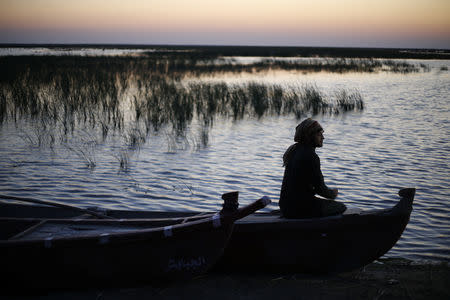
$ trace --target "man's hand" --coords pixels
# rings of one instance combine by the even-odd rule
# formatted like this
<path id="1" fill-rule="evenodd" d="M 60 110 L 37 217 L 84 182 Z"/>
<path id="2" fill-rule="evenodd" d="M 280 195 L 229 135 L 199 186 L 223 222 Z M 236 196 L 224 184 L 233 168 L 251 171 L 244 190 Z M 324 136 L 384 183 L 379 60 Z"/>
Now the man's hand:
<path id="1" fill-rule="evenodd" d="M 336 188 L 334 189 L 332 189 L 332 199 L 336 199 L 338 195 L 338 189 Z"/>

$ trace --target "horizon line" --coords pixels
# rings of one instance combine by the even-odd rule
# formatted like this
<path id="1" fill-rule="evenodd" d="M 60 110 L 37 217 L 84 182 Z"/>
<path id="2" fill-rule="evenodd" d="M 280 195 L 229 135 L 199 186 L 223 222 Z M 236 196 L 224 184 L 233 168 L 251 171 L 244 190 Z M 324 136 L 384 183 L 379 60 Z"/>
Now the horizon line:
<path id="1" fill-rule="evenodd" d="M 450 48 L 440 48 L 418 47 L 374 47 L 352 46 L 309 46 L 277 45 L 256 45 L 234 44 L 181 44 L 174 43 L 164 44 L 154 43 L 156 44 L 146 43 L 77 43 L 61 43 L 57 42 L 53 43 L 18 43 L 5 42 L 7 43 L 0 42 L 0 47 L 11 46 L 20 46 L 24 47 L 35 46 L 48 46 L 52 47 L 65 46 L 114 46 L 153 47 L 235 47 L 258 48 L 299 48 L 322 49 L 365 49 L 388 50 L 443 50 L 450 51 Z"/>

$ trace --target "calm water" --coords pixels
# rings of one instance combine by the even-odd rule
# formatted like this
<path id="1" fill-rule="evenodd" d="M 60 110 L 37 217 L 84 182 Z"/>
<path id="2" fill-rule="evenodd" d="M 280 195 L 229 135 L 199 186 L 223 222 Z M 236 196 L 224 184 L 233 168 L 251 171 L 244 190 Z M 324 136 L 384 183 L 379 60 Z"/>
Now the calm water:
<path id="1" fill-rule="evenodd" d="M 0 128 L 0 189 L 2 194 L 31 197 L 46 200 L 55 200 L 81 206 L 100 206 L 108 208 L 205 211 L 221 209 L 221 193 L 240 190 L 240 203 L 245 204 L 267 194 L 274 202 L 268 209 L 276 209 L 283 172 L 281 156 L 292 141 L 295 127 L 299 121 L 293 115 L 234 121 L 223 118 L 217 118 L 206 136 L 194 120 L 189 126 L 184 137 L 175 138 L 163 129 L 151 136 L 139 150 L 132 151 L 123 146 L 118 136 L 112 136 L 104 141 L 98 141 L 87 132 L 81 132 L 65 143 L 49 147 L 38 147 L 34 141 L 38 133 L 32 122 L 4 123 Z M 378 73 L 349 73 L 345 74 L 327 73 L 268 72 L 261 74 L 224 74 L 196 79 L 202 81 L 224 81 L 238 85 L 248 81 L 275 83 L 285 86 L 300 86 L 306 84 L 314 84 L 325 93 L 331 94 L 339 88 L 359 90 L 365 102 L 364 112 L 341 115 L 320 115 L 315 117 L 325 129 L 325 146 L 318 150 L 327 184 L 340 189 L 340 200 L 347 204 L 365 209 L 390 207 L 396 203 L 398 189 L 404 187 L 417 187 L 417 193 L 411 220 L 400 241 L 386 256 L 403 257 L 415 260 L 450 261 L 450 187 L 449 183 L 450 125 L 450 72 L 441 68 L 450 65 L 448 61 L 410 61 L 430 65 L 432 71 L 408 74 Z M 86 167 L 85 156 L 95 162 L 95 168 Z M 119 161 L 125 158 L 128 163 L 126 169 L 120 168 Z"/>

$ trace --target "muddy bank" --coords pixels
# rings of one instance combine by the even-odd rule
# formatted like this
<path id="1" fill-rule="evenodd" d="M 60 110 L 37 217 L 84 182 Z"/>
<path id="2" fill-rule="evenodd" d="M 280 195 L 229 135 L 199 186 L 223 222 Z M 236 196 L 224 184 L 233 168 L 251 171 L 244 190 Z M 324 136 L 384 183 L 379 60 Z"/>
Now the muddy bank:
<path id="1" fill-rule="evenodd" d="M 383 260 L 371 264 L 363 269 L 340 274 L 321 276 L 314 276 L 302 274 L 265 273 L 223 273 L 215 272 L 183 282 L 161 284 L 132 287 L 97 288 L 91 289 L 40 291 L 15 293 L 1 296 L 2 299 L 94 299 L 98 300 L 141 299 L 450 299 L 450 268 L 448 264 L 419 264 L 404 260 Z"/>

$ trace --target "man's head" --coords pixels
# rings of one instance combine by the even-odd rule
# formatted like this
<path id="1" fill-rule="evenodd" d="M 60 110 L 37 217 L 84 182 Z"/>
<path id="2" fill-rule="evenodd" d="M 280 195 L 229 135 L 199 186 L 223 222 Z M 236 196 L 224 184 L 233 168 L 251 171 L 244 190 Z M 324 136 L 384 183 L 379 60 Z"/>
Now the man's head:
<path id="1" fill-rule="evenodd" d="M 294 141 L 300 144 L 306 145 L 314 147 L 322 147 L 324 138 L 323 133 L 323 129 L 320 124 L 316 121 L 309 118 L 301 122 L 296 128 L 295 136 L 294 137 Z"/>

